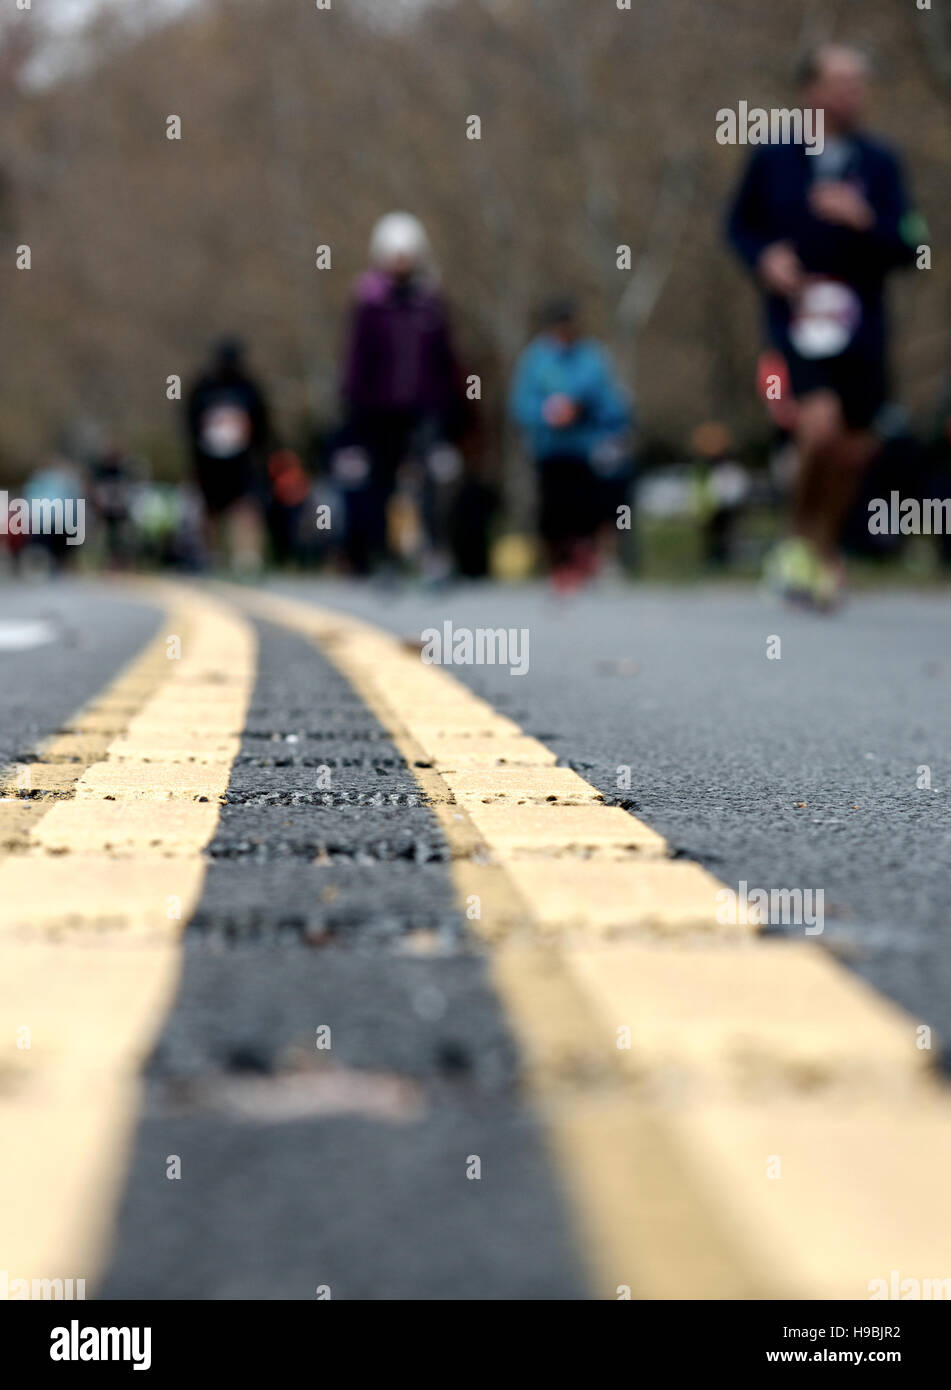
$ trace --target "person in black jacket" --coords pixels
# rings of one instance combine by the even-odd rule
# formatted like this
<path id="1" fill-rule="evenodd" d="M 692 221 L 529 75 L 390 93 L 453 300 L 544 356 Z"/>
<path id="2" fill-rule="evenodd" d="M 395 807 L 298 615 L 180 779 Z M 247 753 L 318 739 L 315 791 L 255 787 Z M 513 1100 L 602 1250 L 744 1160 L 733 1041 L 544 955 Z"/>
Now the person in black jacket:
<path id="1" fill-rule="evenodd" d="M 809 152 L 804 144 L 764 144 L 753 153 L 732 206 L 728 227 L 731 244 L 755 276 L 764 294 L 768 338 L 786 360 L 791 388 L 797 404 L 794 429 L 799 459 L 790 538 L 779 547 L 771 562 L 774 580 L 787 596 L 804 598 L 821 607 L 833 607 L 842 589 L 839 530 L 854 497 L 860 475 L 877 447 L 871 425 L 888 397 L 887 326 L 883 286 L 890 270 L 913 263 L 923 224 L 909 209 L 897 155 L 860 130 L 868 78 L 867 60 L 856 49 L 826 44 L 807 56 L 799 73 L 803 107 L 823 116 L 823 139 Z"/>
<path id="2" fill-rule="evenodd" d="M 222 526 L 227 531 L 232 565 L 242 571 L 256 571 L 261 566 L 263 542 L 263 455 L 269 441 L 270 429 L 266 402 L 261 390 L 246 370 L 242 343 L 226 338 L 215 345 L 211 365 L 192 387 L 187 404 L 187 425 L 196 479 L 204 501 L 209 544 L 213 554 L 218 550 Z"/>

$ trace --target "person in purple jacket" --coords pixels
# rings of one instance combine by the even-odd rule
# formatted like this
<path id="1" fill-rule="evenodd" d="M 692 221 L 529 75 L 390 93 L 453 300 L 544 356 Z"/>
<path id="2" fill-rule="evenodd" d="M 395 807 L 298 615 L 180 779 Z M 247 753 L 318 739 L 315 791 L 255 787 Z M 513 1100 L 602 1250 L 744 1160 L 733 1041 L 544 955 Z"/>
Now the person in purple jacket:
<path id="1" fill-rule="evenodd" d="M 375 558 L 387 555 L 386 514 L 399 466 L 409 457 L 422 458 L 450 437 L 460 398 L 459 376 L 445 304 L 438 287 L 428 237 L 417 217 L 398 212 L 384 216 L 374 227 L 370 244 L 371 268 L 359 278 L 354 294 L 342 386 L 347 440 L 369 469 L 369 478 L 359 479 L 359 467 L 344 488 L 348 506 L 348 549 L 351 566 L 358 572 L 366 572 Z"/>

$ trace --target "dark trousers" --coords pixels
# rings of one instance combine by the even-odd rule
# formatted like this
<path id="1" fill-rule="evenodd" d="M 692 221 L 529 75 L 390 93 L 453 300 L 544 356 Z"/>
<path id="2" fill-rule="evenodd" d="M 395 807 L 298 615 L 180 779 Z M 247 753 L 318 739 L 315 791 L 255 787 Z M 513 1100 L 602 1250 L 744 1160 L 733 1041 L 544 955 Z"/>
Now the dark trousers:
<path id="1" fill-rule="evenodd" d="M 347 530 L 346 550 L 352 568 L 358 573 L 366 573 L 377 559 L 387 557 L 387 506 L 395 488 L 397 472 L 403 461 L 418 449 L 427 426 L 427 417 L 415 410 L 394 409 L 365 412 L 354 418 L 350 432 L 353 441 L 366 452 L 370 467 L 369 477 L 365 485 L 346 494 Z"/>
<path id="2" fill-rule="evenodd" d="M 576 455 L 557 455 L 540 460 L 538 464 L 540 496 L 539 529 L 542 538 L 549 547 L 560 549 L 576 541 L 592 538 L 600 525 L 602 510 L 599 483 L 585 457 Z"/>

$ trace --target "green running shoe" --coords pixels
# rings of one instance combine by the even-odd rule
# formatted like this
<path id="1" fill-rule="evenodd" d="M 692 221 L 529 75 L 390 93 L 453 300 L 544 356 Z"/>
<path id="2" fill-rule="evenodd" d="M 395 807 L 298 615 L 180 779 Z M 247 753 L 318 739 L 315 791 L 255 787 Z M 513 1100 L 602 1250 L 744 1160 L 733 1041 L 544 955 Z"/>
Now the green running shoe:
<path id="1" fill-rule="evenodd" d="M 844 567 L 840 561 L 826 562 L 817 560 L 811 595 L 811 602 L 814 607 L 825 612 L 830 612 L 840 606 L 844 595 L 845 579 Z"/>
<path id="2" fill-rule="evenodd" d="M 810 544 L 798 537 L 791 537 L 778 544 L 767 559 L 765 570 L 766 581 L 785 598 L 810 603 L 814 601 L 817 577 L 820 567 L 818 558 Z"/>

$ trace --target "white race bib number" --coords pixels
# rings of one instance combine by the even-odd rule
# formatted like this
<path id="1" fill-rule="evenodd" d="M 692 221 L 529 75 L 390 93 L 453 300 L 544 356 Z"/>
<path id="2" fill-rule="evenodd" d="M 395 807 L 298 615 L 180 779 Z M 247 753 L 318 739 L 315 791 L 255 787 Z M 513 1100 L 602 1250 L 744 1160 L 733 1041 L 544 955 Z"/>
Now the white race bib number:
<path id="1" fill-rule="evenodd" d="M 817 280 L 808 285 L 795 303 L 789 333 L 792 345 L 801 358 L 822 359 L 839 356 L 853 341 L 861 320 L 861 302 L 853 290 L 842 282 L 831 280 Z"/>
<path id="2" fill-rule="evenodd" d="M 202 418 L 201 432 L 202 448 L 207 455 L 216 458 L 228 458 L 237 456 L 248 449 L 251 439 L 251 422 L 248 413 L 239 407 L 225 404 L 211 407 Z"/>

